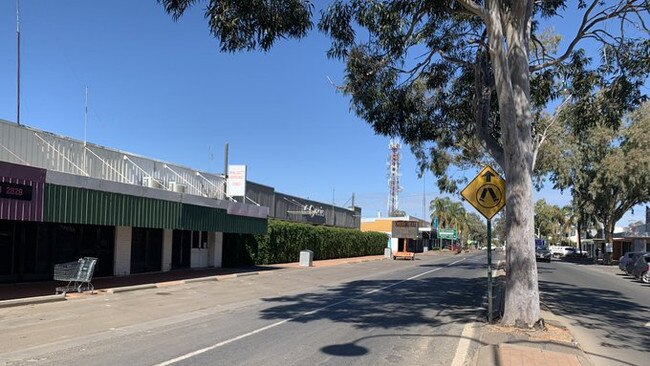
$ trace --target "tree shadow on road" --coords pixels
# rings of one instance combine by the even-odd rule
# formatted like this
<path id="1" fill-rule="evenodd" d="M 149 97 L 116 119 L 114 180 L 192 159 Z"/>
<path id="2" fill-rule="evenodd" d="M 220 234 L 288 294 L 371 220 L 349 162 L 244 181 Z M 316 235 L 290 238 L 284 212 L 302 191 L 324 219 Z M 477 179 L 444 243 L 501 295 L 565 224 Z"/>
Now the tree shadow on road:
<path id="1" fill-rule="evenodd" d="M 305 323 L 317 320 L 325 319 L 335 322 L 351 324 L 360 329 L 378 328 L 383 329 L 404 329 L 410 326 L 418 326 L 427 325 L 431 327 L 441 326 L 446 322 L 465 323 L 474 321 L 485 316 L 483 301 L 486 290 L 486 282 L 484 277 L 461 278 L 451 277 L 430 277 L 408 281 L 386 280 L 361 280 L 349 282 L 323 291 L 264 299 L 274 305 L 261 311 L 261 317 L 265 319 L 292 319 L 292 321 Z"/>
<path id="2" fill-rule="evenodd" d="M 631 349 L 646 352 L 650 349 L 650 329 L 644 326 L 649 321 L 650 307 L 644 304 L 636 302 L 617 291 L 613 290 L 582 288 L 562 283 L 546 281 L 540 281 L 539 286 L 543 302 L 552 311 L 557 314 L 570 317 L 572 322 L 576 325 L 588 329 L 594 329 L 604 332 L 606 341 L 601 342 L 601 346 L 619 350 Z M 629 338 L 628 334 L 636 334 Z"/>

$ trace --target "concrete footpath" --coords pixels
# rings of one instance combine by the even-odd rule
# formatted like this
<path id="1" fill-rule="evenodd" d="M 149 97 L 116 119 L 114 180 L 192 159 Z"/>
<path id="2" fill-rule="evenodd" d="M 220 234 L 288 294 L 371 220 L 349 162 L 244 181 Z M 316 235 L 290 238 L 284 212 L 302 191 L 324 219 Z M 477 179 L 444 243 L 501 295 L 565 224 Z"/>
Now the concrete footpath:
<path id="1" fill-rule="evenodd" d="M 55 288 L 65 284 L 58 281 L 48 281 L 0 285 L 0 308 L 28 305 L 82 298 L 99 294 L 110 294 L 181 285 L 197 282 L 208 281 L 222 281 L 239 277 L 270 274 L 279 270 L 294 269 L 304 269 L 297 262 L 271 265 L 233 268 L 212 268 L 172 270 L 172 271 L 99 278 L 93 278 L 92 282 L 95 288 L 94 292 L 87 291 L 80 293 L 55 294 Z M 313 267 L 322 267 L 388 259 L 382 255 L 370 256 L 313 261 Z M 430 251 L 425 253 L 418 253 L 417 256 L 444 255 L 452 256 L 456 254 L 448 251 Z"/>
<path id="2" fill-rule="evenodd" d="M 542 310 L 541 316 L 544 321 L 544 328 L 527 330 L 505 327 L 501 327 L 497 324 L 484 324 L 479 340 L 482 345 L 475 353 L 471 365 L 478 366 L 587 366 L 593 365 L 574 337 L 567 329 L 565 325 L 567 321 L 547 310 Z M 503 311 L 505 278 L 504 264 L 501 260 L 492 274 L 495 280 L 495 309 L 500 315 Z"/>

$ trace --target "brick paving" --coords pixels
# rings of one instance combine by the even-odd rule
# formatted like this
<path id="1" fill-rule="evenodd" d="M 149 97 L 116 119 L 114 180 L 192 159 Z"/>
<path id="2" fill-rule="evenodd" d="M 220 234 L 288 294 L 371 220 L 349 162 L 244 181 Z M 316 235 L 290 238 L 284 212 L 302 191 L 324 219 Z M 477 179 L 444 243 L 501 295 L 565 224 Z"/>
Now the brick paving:
<path id="1" fill-rule="evenodd" d="M 504 344 L 499 346 L 497 366 L 582 366 L 576 355 L 550 351 L 528 347 L 521 347 Z"/>

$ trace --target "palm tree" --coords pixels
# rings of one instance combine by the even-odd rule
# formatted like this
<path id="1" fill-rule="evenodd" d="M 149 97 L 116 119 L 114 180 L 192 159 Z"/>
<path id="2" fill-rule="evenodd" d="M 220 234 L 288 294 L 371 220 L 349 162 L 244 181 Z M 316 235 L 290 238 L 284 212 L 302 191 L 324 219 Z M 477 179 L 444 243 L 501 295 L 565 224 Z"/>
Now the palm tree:
<path id="1" fill-rule="evenodd" d="M 467 232 L 468 226 L 467 219 L 466 215 L 468 214 L 460 202 L 452 202 L 448 208 L 450 218 L 450 222 L 457 231 L 459 239 L 460 239 L 462 243 L 462 235 Z"/>
<path id="2" fill-rule="evenodd" d="M 559 219 L 560 227 L 560 233 L 563 241 L 566 240 L 571 233 L 575 224 L 577 220 L 577 214 L 571 205 L 568 205 L 561 208 L 560 213 Z"/>
<path id="3" fill-rule="evenodd" d="M 430 202 L 431 219 L 432 223 L 435 218 L 437 218 L 439 222 L 439 227 L 446 228 L 449 222 L 450 218 L 448 214 L 449 210 L 448 209 L 452 201 L 447 197 L 437 197 Z"/>
<path id="4" fill-rule="evenodd" d="M 455 228 L 460 239 L 463 233 L 467 233 L 469 229 L 466 211 L 460 202 L 453 201 L 447 197 L 437 197 L 430 202 L 431 217 L 432 223 L 435 218 L 438 218 L 439 224 L 439 228 L 444 228 L 446 229 Z"/>

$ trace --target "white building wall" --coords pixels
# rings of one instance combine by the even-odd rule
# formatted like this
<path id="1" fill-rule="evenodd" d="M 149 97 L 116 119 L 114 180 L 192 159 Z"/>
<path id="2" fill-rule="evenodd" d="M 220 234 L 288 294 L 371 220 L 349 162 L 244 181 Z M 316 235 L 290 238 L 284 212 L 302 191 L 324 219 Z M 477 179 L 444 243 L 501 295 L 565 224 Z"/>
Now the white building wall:
<path id="1" fill-rule="evenodd" d="M 191 251 L 191 268 L 203 268 L 208 266 L 208 252 L 207 248 L 205 249 L 200 249 L 192 248 Z"/>
<path id="2" fill-rule="evenodd" d="M 130 227 L 117 226 L 115 229 L 115 240 L 114 263 L 114 276 L 122 276 L 130 274 L 131 249 L 132 237 L 132 228 Z"/>
<path id="3" fill-rule="evenodd" d="M 209 267 L 220 268 L 222 267 L 222 259 L 223 237 L 223 233 L 219 232 L 209 232 L 208 235 L 208 259 L 207 257 Z"/>
<path id="4" fill-rule="evenodd" d="M 397 252 L 399 248 L 399 238 L 391 238 L 390 241 L 391 245 L 391 249 L 393 252 Z"/>
<path id="5" fill-rule="evenodd" d="M 646 244 L 645 239 L 635 239 L 633 243 L 633 250 L 636 251 L 646 251 Z"/>
<path id="6" fill-rule="evenodd" d="M 172 267 L 172 251 L 173 229 L 163 229 L 163 236 L 162 259 L 162 271 L 170 271 Z"/>
<path id="7" fill-rule="evenodd" d="M 191 248 L 191 261 L 190 268 L 201 268 L 208 267 L 209 255 L 209 242 L 210 234 L 208 231 L 208 237 L 200 239 L 203 240 L 198 244 L 198 248 Z"/>

